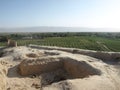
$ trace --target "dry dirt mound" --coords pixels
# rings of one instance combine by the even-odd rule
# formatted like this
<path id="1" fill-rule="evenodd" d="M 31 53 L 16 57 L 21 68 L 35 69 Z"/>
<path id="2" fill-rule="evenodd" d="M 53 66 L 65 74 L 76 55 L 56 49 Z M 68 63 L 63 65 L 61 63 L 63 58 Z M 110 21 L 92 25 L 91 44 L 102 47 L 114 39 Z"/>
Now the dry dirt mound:
<path id="1" fill-rule="evenodd" d="M 1 61 L 0 68 L 0 79 L 1 81 L 0 86 L 0 90 L 6 90 L 5 87 L 8 90 L 56 90 L 105 90 L 120 90 L 120 67 L 119 62 L 116 67 L 116 65 L 105 63 L 102 60 L 90 57 L 90 56 L 95 55 L 96 52 L 94 54 L 93 50 L 92 53 L 85 51 L 74 50 L 61 48 L 55 48 L 55 49 L 47 47 L 41 48 L 43 47 L 33 48 L 27 47 L 21 46 L 23 47 L 16 47 L 3 49 L 0 55 L 0 63 Z M 106 54 L 103 53 L 99 56 L 107 57 L 111 57 L 111 54 L 113 58 L 114 58 L 118 57 L 117 60 L 119 60 L 119 53 L 118 54 L 114 53 L 114 55 L 110 53 Z M 7 75 L 6 73 L 5 75 L 6 71 L 3 66 L 5 66 L 8 70 Z M 82 55 L 79 53 L 85 54 L 87 54 L 86 55 Z"/>
<path id="2" fill-rule="evenodd" d="M 34 45 L 29 45 L 30 47 L 39 49 L 52 50 L 58 50 L 67 52 L 75 54 L 81 54 L 93 57 L 99 59 L 104 60 L 102 61 L 107 61 L 120 62 L 120 52 L 110 52 L 100 51 L 86 50 L 82 49 L 70 48 L 56 47 L 48 46 L 50 47 L 46 46 L 42 46 Z"/>
<path id="3" fill-rule="evenodd" d="M 5 67 L 0 63 L 0 90 L 6 90 L 6 74 L 7 72 Z"/>

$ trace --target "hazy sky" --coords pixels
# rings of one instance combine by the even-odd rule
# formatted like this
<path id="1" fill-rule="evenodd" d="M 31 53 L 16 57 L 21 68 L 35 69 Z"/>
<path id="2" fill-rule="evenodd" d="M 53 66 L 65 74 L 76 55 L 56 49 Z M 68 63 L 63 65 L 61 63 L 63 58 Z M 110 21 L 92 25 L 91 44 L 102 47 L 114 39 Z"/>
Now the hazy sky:
<path id="1" fill-rule="evenodd" d="M 120 28 L 120 0 L 0 0 L 0 27 L 20 27 L 39 26 L 56 26 L 75 27 L 80 27 L 99 28 Z"/>

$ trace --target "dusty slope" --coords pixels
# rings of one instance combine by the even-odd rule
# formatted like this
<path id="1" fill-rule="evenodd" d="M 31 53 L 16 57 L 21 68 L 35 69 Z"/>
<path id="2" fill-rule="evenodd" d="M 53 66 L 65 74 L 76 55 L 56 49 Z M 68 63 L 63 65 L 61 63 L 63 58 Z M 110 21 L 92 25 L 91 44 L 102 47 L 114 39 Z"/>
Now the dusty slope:
<path id="1" fill-rule="evenodd" d="M 119 62 L 113 64 L 113 62 L 108 64 L 99 59 L 93 58 L 89 56 L 79 54 L 75 54 L 63 51 L 55 50 L 47 50 L 40 48 L 42 49 L 36 49 L 25 47 L 15 47 L 13 48 L 7 48 L 3 50 L 3 53 L 1 59 L 0 57 L 0 62 L 2 62 L 4 66 L 6 66 L 8 70 L 6 81 L 7 83 L 6 88 L 7 86 L 7 90 L 40 90 L 41 88 L 44 90 L 120 90 L 120 67 Z M 41 58 L 52 58 L 50 57 L 54 58 L 65 57 L 70 58 L 78 62 L 78 63 L 83 62 L 85 62 L 86 68 L 89 64 L 92 67 L 101 71 L 101 74 L 99 75 L 91 75 L 81 78 L 71 78 L 63 79 L 50 83 L 47 82 L 48 84 L 44 86 L 40 83 L 43 83 L 42 79 L 43 77 L 48 80 L 51 80 L 57 72 L 59 74 L 62 73 L 67 73 L 60 70 L 51 72 L 49 73 L 46 72 L 44 75 L 43 73 L 36 75 L 37 74 L 33 75 L 21 76 L 19 72 L 20 72 L 18 66 L 19 68 L 19 64 L 25 60 L 33 63 L 27 64 L 29 65 L 33 64 L 34 66 L 35 60 L 41 60 Z M 71 64 L 76 68 L 81 64 L 78 64 L 78 66 L 76 64 Z M 73 67 L 71 71 L 75 71 L 80 73 L 81 72 L 77 71 Z M 71 65 L 67 63 L 69 67 L 69 69 Z M 33 66 L 33 68 L 37 68 L 35 67 Z M 69 62 L 69 61 L 70 60 L 66 61 Z M 5 89 L 0 89 L 3 90 Z M 74 63 L 73 61 L 72 63 Z M 50 61 L 51 63 L 51 60 Z M 38 66 L 38 63 L 37 64 Z M 44 82 L 45 84 L 45 81 Z"/>
<path id="2" fill-rule="evenodd" d="M 0 90 L 6 90 L 6 72 L 7 72 L 5 67 L 4 66 L 2 62 L 0 62 Z"/>

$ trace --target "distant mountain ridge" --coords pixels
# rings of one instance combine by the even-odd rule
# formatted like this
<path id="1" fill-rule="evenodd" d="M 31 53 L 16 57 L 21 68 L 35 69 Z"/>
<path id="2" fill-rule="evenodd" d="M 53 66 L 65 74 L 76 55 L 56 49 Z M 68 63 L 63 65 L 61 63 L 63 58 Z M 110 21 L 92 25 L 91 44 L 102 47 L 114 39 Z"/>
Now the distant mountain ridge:
<path id="1" fill-rule="evenodd" d="M 0 28 L 0 32 L 120 32 L 120 29 L 115 29 L 111 28 L 113 29 L 109 28 L 91 28 L 77 27 L 52 27 L 43 26 L 39 27 L 29 27 L 15 28 Z"/>

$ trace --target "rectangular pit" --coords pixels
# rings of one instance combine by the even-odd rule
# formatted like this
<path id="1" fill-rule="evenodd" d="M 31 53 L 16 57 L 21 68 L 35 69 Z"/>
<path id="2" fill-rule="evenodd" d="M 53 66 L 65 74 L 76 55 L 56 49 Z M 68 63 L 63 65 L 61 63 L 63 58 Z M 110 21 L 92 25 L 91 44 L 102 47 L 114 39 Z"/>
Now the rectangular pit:
<path id="1" fill-rule="evenodd" d="M 43 58 L 36 60 L 23 60 L 23 61 L 19 66 L 20 74 L 24 76 L 33 75 L 42 75 L 42 76 L 44 80 L 42 81 L 47 82 L 48 79 L 48 83 L 43 85 L 45 85 L 50 84 L 54 82 L 57 82 L 63 80 L 70 79 L 81 78 L 88 77 L 90 75 L 100 75 L 101 73 L 101 71 L 93 67 L 84 61 L 80 61 L 76 60 L 66 57 L 60 57 L 54 58 L 48 57 L 50 58 Z"/>

